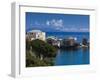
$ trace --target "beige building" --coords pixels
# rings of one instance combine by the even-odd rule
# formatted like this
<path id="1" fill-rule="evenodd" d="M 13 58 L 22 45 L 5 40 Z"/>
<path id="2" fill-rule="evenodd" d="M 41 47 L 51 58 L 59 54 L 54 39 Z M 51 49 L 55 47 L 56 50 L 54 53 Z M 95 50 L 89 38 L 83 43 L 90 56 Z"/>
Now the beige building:
<path id="1" fill-rule="evenodd" d="M 26 33 L 26 39 L 33 40 L 37 39 L 45 41 L 46 37 L 46 36 L 45 32 L 43 32 L 39 30 L 32 30 Z"/>

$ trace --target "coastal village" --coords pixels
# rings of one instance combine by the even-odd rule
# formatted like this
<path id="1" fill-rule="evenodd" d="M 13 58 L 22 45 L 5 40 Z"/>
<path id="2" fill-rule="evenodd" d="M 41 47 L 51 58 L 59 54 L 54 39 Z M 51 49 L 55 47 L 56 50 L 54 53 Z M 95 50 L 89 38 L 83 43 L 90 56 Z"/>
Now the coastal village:
<path id="1" fill-rule="evenodd" d="M 90 23 L 89 25 L 90 20 L 90 16 L 88 15 L 71 14 L 53 13 L 43 13 L 35 12 L 37 13 L 30 12 L 26 12 L 25 17 L 26 17 L 25 22 L 25 55 L 26 67 L 33 67 L 50 66 L 54 66 L 71 65 L 77 65 L 86 64 L 90 64 L 90 28 L 89 29 Z"/>
<path id="2" fill-rule="evenodd" d="M 68 52 L 73 51 L 75 51 L 80 49 L 81 47 L 83 51 L 84 50 L 85 50 L 89 48 L 89 43 L 87 39 L 85 38 L 84 37 L 80 43 L 77 38 L 78 37 L 71 37 L 73 36 L 67 37 L 66 35 L 66 37 L 62 39 L 63 38 L 59 38 L 56 36 L 50 35 L 52 36 L 47 36 L 46 32 L 44 32 L 40 30 L 29 30 L 31 31 L 27 31 L 26 34 L 26 67 L 41 66 L 54 66 L 55 64 L 55 59 L 59 50 L 70 51 Z"/>
<path id="3" fill-rule="evenodd" d="M 55 36 L 50 36 L 46 37 L 46 32 L 42 32 L 41 30 L 30 30 L 32 31 L 28 31 L 26 34 L 26 39 L 30 41 L 38 39 L 50 44 L 51 45 L 52 45 L 58 48 L 65 49 L 74 49 L 82 47 L 83 48 L 88 48 L 89 47 L 89 43 L 87 39 L 85 38 L 84 37 L 80 43 L 77 41 L 77 37 L 73 37 L 71 36 L 67 38 L 64 39 L 58 38 Z"/>

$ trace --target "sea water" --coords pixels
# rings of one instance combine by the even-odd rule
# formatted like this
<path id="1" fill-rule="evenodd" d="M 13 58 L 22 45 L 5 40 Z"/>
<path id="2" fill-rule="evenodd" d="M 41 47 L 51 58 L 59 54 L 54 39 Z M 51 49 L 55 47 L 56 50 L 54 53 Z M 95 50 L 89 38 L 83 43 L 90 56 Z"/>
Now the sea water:
<path id="1" fill-rule="evenodd" d="M 90 62 L 90 52 L 89 48 L 80 48 L 76 50 L 68 50 L 58 49 L 57 54 L 55 60 L 55 65 L 58 65 L 56 66 L 61 65 L 76 65 L 89 64 Z M 81 43 L 83 38 L 86 38 L 89 42 L 89 32 L 46 32 L 46 37 L 50 36 L 54 36 L 58 38 L 59 39 L 65 39 L 70 37 L 74 37 L 77 38 L 77 42 Z"/>

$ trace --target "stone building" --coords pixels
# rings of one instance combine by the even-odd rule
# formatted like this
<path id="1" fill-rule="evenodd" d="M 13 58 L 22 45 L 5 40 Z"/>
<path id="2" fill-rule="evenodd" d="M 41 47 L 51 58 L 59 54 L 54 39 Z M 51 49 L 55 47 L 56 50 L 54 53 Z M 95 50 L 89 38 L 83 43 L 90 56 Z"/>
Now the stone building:
<path id="1" fill-rule="evenodd" d="M 39 30 L 30 30 L 32 31 L 28 31 L 26 34 L 26 39 L 30 40 L 34 40 L 37 39 L 45 41 L 46 37 L 46 33 Z"/>

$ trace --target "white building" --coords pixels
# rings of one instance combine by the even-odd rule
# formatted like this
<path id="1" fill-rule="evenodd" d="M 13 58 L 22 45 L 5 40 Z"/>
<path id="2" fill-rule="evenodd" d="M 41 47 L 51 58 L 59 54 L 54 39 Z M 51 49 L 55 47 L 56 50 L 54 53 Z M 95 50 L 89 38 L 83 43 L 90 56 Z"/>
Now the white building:
<path id="1" fill-rule="evenodd" d="M 34 40 L 37 39 L 45 41 L 46 37 L 46 36 L 45 32 L 43 32 L 39 30 L 32 30 L 26 33 L 26 38 L 30 40 Z"/>
<path id="2" fill-rule="evenodd" d="M 52 45 L 55 46 L 60 47 L 61 43 L 61 41 L 62 39 L 59 40 L 57 37 L 53 36 L 49 36 L 48 38 L 47 36 L 47 39 L 51 39 L 52 41 Z"/>

